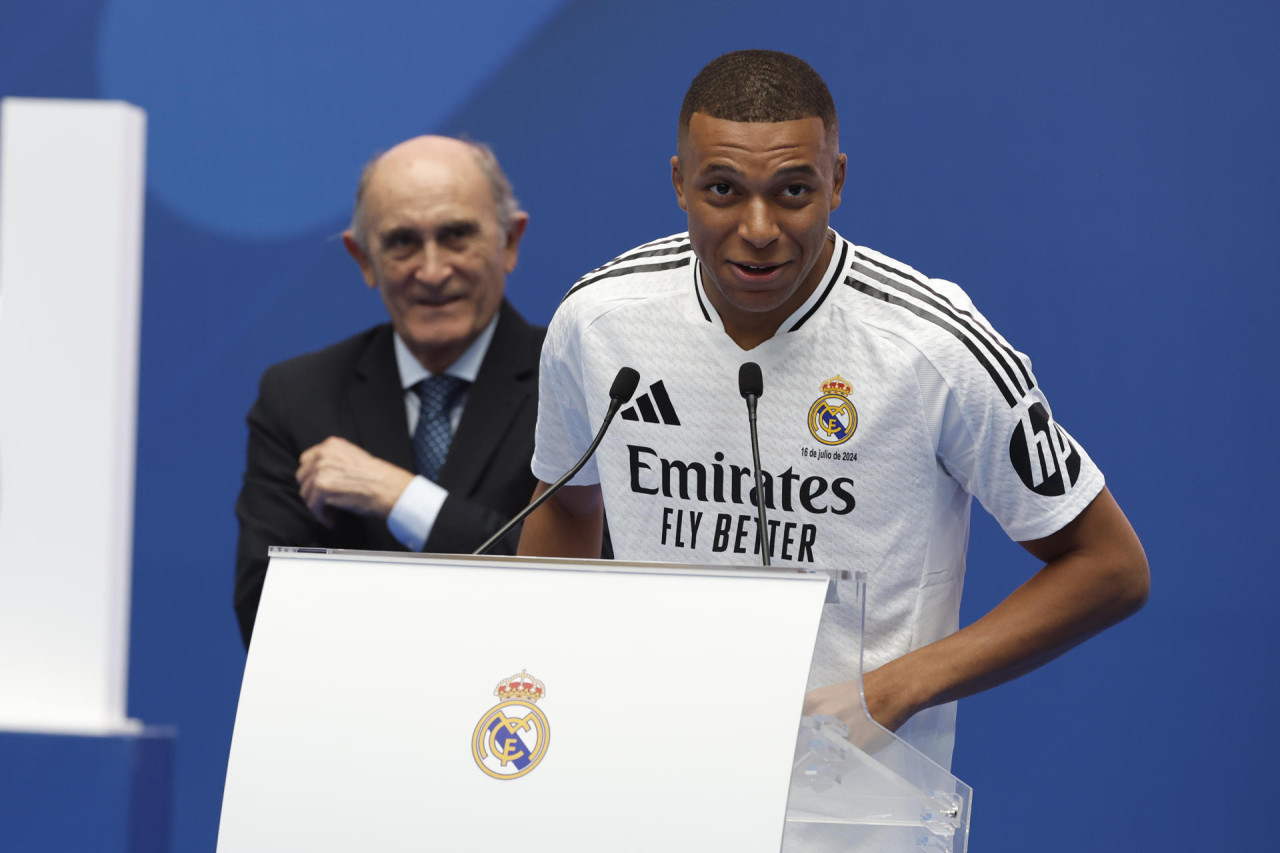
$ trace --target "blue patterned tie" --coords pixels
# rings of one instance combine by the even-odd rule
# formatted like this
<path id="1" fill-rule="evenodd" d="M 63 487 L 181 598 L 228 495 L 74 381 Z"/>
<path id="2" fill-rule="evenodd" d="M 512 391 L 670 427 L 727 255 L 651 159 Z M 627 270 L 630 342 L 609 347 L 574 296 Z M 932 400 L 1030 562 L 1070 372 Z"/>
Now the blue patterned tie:
<path id="1" fill-rule="evenodd" d="M 457 377 L 441 374 L 422 380 L 413 387 L 421 402 L 418 420 L 413 439 L 414 449 L 418 473 L 435 482 L 446 458 L 451 440 L 450 411 L 469 383 Z"/>

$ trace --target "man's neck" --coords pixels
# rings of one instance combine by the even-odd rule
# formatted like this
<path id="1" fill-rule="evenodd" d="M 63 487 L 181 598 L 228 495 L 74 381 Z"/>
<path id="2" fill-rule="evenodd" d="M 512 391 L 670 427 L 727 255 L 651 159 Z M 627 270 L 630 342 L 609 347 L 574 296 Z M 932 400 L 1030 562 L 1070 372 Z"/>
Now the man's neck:
<path id="1" fill-rule="evenodd" d="M 719 314 L 726 334 L 744 351 L 751 350 L 773 337 L 784 322 L 802 305 L 809 299 L 821 282 L 830 264 L 835 248 L 835 238 L 829 233 L 822 252 L 803 282 L 785 302 L 772 310 L 761 312 L 732 311 L 714 284 L 706 289 L 708 298 Z"/>
<path id="2" fill-rule="evenodd" d="M 403 388 L 409 388 L 417 381 L 428 375 L 434 376 L 446 373 L 457 376 L 469 382 L 474 382 L 495 334 L 498 318 L 497 314 L 471 343 L 456 357 L 442 364 L 435 361 L 425 365 L 409 348 L 397 333 L 394 338 L 397 364 Z M 433 369 L 431 364 L 435 365 L 440 369 Z"/>

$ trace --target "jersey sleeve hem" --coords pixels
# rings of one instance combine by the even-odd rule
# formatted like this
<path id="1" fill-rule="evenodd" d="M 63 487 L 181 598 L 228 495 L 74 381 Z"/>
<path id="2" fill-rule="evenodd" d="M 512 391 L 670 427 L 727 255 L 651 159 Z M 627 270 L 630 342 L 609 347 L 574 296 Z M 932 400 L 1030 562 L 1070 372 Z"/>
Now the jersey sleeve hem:
<path id="1" fill-rule="evenodd" d="M 1008 536 L 1015 541 L 1024 542 L 1044 538 L 1058 532 L 1077 518 L 1084 510 L 1101 492 L 1105 484 L 1105 478 L 1100 469 L 1093 467 L 1088 475 L 1072 488 L 1070 495 L 1054 499 L 1060 502 L 1051 512 L 1037 518 L 1022 521 L 1002 527 Z"/>
<path id="2" fill-rule="evenodd" d="M 588 462 L 580 472 L 565 485 L 571 486 L 587 486 L 599 484 L 600 480 L 593 459 Z M 567 468 L 556 470 L 545 464 L 541 464 L 535 459 L 531 467 L 532 472 L 537 479 L 548 484 L 555 482 L 566 472 Z"/>

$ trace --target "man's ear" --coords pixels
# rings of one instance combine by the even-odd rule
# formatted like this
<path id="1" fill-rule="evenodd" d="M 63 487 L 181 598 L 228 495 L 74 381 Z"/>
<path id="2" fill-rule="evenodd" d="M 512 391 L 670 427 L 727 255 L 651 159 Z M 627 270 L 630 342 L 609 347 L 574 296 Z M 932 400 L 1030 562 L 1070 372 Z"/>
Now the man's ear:
<path id="1" fill-rule="evenodd" d="M 833 175 L 833 190 L 831 198 L 831 204 L 829 210 L 834 211 L 838 208 L 841 202 L 841 196 L 846 177 L 847 169 L 847 156 L 842 153 L 837 156 L 834 168 Z"/>
<path id="2" fill-rule="evenodd" d="M 507 233 L 504 250 L 505 270 L 508 275 L 517 267 L 519 245 L 528 225 L 529 215 L 524 211 L 517 211 L 513 219 L 512 224 Z"/>
<path id="3" fill-rule="evenodd" d="M 679 155 L 671 156 L 671 161 L 672 173 L 671 178 L 676 195 L 678 204 L 681 209 L 687 212 L 688 210 L 684 189 L 683 181 L 683 177 L 680 165 Z"/>
<path id="4" fill-rule="evenodd" d="M 343 231 L 342 240 L 345 248 L 357 263 L 361 270 L 367 285 L 371 288 L 377 287 L 377 283 L 371 259 L 368 253 L 355 239 L 351 230 Z"/>

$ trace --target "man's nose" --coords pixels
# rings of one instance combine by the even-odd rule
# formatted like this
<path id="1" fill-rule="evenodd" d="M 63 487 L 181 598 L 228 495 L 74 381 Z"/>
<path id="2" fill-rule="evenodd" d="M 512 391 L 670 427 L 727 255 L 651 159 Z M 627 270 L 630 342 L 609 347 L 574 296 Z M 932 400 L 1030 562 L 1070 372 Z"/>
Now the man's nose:
<path id="1" fill-rule="evenodd" d="M 769 204 L 765 199 L 755 198 L 749 200 L 744 208 L 738 231 L 740 238 L 757 248 L 764 248 L 779 237 L 779 228 Z"/>
<path id="2" fill-rule="evenodd" d="M 423 246 L 420 261 L 415 272 L 416 279 L 422 283 L 432 286 L 443 284 L 451 274 L 451 267 L 448 253 L 433 240 L 429 240 Z"/>

